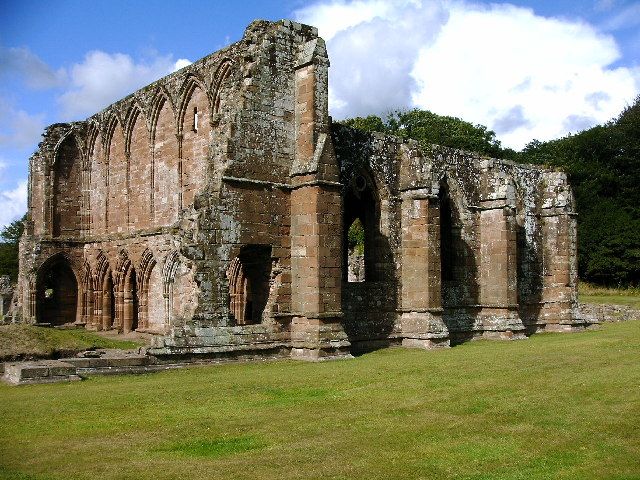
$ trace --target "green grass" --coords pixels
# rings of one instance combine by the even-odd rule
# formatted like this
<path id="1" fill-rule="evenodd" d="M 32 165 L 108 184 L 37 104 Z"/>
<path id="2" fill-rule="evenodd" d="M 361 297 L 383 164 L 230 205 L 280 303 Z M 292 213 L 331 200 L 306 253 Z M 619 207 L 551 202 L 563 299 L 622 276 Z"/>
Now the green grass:
<path id="1" fill-rule="evenodd" d="M 625 305 L 635 309 L 640 309 L 640 288 L 615 288 L 603 287 L 583 282 L 579 283 L 579 301 L 587 303 Z"/>
<path id="2" fill-rule="evenodd" d="M 142 376 L 95 377 L 78 383 L 0 388 L 0 478 L 59 479 L 289 479 L 372 479 L 445 478 L 468 479 L 640 479 L 640 321 L 604 325 L 601 330 L 575 334 L 540 334 L 523 341 L 503 342 L 478 341 L 439 351 L 385 349 L 352 360 L 320 363 L 285 361 L 195 367 Z"/>
<path id="3" fill-rule="evenodd" d="M 28 325 L 16 324 L 12 325 L 0 325 L 0 361 L 30 358 L 43 358 L 67 355 L 92 348 L 113 348 L 132 349 L 143 344 L 139 342 L 125 341 L 109 339 L 83 329 L 58 329 Z"/>

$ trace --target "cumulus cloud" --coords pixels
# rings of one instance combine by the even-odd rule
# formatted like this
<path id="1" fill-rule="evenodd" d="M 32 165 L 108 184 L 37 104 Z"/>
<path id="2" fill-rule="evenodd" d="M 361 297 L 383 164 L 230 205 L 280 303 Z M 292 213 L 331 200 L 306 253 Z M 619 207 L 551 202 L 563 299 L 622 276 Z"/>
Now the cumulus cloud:
<path id="1" fill-rule="evenodd" d="M 173 69 L 174 72 L 183 68 L 187 66 L 191 65 L 192 62 L 190 60 L 181 58 L 177 60 L 174 64 Z"/>
<path id="2" fill-rule="evenodd" d="M 317 25 L 327 41 L 331 64 L 330 112 L 337 118 L 374 113 L 381 114 L 393 108 L 413 106 L 483 124 L 495 130 L 505 145 L 520 148 L 533 138 L 544 140 L 554 138 L 606 121 L 615 116 L 636 96 L 640 85 L 640 69 L 611 67 L 621 56 L 614 38 L 600 32 L 587 23 L 565 19 L 541 17 L 529 9 L 506 4 L 481 5 L 458 1 L 430 2 L 424 1 L 336 0 L 316 3 L 297 12 L 297 19 Z"/>
<path id="3" fill-rule="evenodd" d="M 337 118 L 375 113 L 395 108 L 405 108 L 411 105 L 412 93 L 418 86 L 410 74 L 417 59 L 422 46 L 432 43 L 447 19 L 447 13 L 440 2 L 428 2 L 402 1 L 388 2 L 375 1 L 337 2 L 326 4 L 317 4 L 296 12 L 296 17 L 303 22 L 318 26 L 320 35 L 328 41 L 328 50 L 332 66 L 329 91 L 332 113 Z"/>
<path id="4" fill-rule="evenodd" d="M 22 217 L 27 210 L 27 180 L 21 180 L 15 188 L 11 190 L 0 191 L 0 229 L 13 221 Z"/>
<path id="5" fill-rule="evenodd" d="M 45 125 L 44 114 L 36 114 L 32 115 L 22 110 L 14 108 L 10 103 L 0 97 L 0 147 L 7 148 L 21 148 L 30 147 L 38 143 Z"/>
<path id="6" fill-rule="evenodd" d="M 118 53 L 112 54 L 101 51 L 92 51 L 87 53 L 83 61 L 72 66 L 69 73 L 71 87 L 58 98 L 62 111 L 62 117 L 67 120 L 82 118 L 98 111 L 121 98 L 150 83 L 188 64 L 186 59 L 173 60 L 171 55 L 157 56 L 148 60 L 137 62 L 129 55 Z"/>
<path id="7" fill-rule="evenodd" d="M 17 76 L 23 79 L 27 86 L 36 89 L 45 89 L 58 87 L 64 84 L 66 77 L 66 73 L 64 69 L 54 70 L 27 48 L 22 47 L 10 48 L 0 47 L 0 76 L 4 77 Z"/>

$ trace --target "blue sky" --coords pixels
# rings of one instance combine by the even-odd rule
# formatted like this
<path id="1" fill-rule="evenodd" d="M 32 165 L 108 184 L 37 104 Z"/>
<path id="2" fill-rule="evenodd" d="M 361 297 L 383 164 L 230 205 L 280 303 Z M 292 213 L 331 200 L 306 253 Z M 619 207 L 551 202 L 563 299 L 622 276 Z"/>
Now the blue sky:
<path id="1" fill-rule="evenodd" d="M 570 1 L 539 1 L 519 0 L 510 2 L 401 0 L 253 1 L 201 1 L 179 2 L 160 1 L 74 0 L 60 1 L 6 0 L 0 3 L 0 225 L 5 225 L 26 211 L 27 159 L 37 146 L 43 127 L 56 122 L 83 119 L 118 99 L 176 69 L 241 38 L 244 29 L 252 20 L 290 18 L 316 25 L 327 42 L 332 66 L 330 76 L 330 111 L 335 118 L 386 112 L 392 109 L 418 107 L 480 123 L 494 129 L 503 143 L 518 149 L 534 138 L 553 139 L 609 120 L 640 93 L 640 1 L 606 0 Z"/>

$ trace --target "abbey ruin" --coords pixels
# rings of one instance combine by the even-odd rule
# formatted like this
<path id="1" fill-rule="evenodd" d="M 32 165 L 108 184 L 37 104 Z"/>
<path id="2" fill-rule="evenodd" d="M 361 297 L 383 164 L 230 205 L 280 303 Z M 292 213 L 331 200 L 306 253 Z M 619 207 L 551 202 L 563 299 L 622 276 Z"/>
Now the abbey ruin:
<path id="1" fill-rule="evenodd" d="M 82 325 L 91 330 L 143 331 L 154 334 L 149 353 L 160 356 L 274 355 L 305 359 L 333 358 L 387 345 L 432 348 L 478 337 L 520 338 L 538 331 L 574 331 L 589 325 L 577 315 L 576 229 L 574 204 L 565 174 L 435 146 L 427 153 L 416 144 L 388 136 L 363 133 L 332 122 L 328 114 L 328 55 L 316 28 L 284 20 L 277 22 L 256 21 L 249 26 L 241 40 L 130 95 L 84 121 L 48 126 L 38 151 L 30 159 L 28 222 L 20 246 L 19 302 L 23 322 Z M 363 274 L 348 276 L 347 231 L 357 219 L 364 228 Z"/>

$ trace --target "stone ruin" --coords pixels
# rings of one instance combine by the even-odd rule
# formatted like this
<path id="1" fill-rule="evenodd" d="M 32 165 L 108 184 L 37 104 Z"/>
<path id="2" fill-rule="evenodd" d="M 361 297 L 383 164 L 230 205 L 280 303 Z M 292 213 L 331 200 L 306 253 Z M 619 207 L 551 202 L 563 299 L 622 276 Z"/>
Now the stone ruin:
<path id="1" fill-rule="evenodd" d="M 0 323 L 6 322 L 9 318 L 9 314 L 11 305 L 11 301 L 13 297 L 14 291 L 14 287 L 9 276 L 2 275 L 4 276 L 0 276 Z"/>
<path id="2" fill-rule="evenodd" d="M 328 55 L 316 28 L 285 20 L 252 22 L 239 41 L 132 94 L 86 120 L 49 126 L 30 164 L 28 221 L 20 246 L 19 304 L 24 322 L 57 325 L 74 323 L 90 330 L 142 331 L 154 334 L 149 353 L 162 357 L 269 355 L 313 360 L 338 357 L 389 345 L 426 348 L 442 347 L 472 338 L 520 338 L 538 331 L 576 331 L 590 324 L 577 314 L 576 227 L 574 203 L 565 173 L 436 146 L 425 152 L 414 142 L 380 134 L 363 133 L 332 122 L 328 114 Z M 349 227 L 358 218 L 365 232 L 362 273 L 349 281 L 346 237 Z"/>

